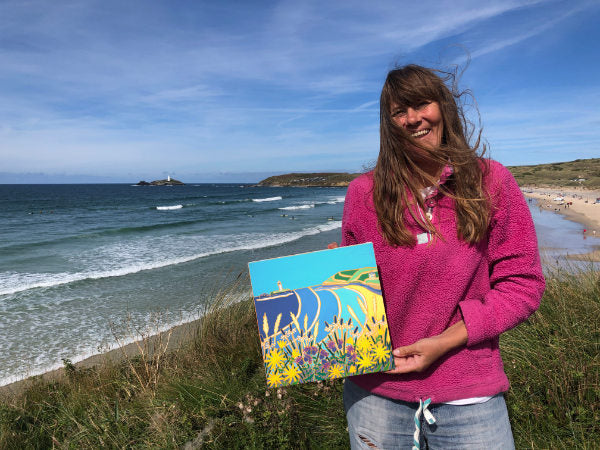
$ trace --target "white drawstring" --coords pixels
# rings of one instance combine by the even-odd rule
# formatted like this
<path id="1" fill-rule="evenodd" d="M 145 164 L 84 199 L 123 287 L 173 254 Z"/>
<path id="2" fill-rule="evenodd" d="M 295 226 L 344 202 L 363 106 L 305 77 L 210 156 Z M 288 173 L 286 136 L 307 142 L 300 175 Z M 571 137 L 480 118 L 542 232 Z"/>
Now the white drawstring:
<path id="1" fill-rule="evenodd" d="M 413 446 L 412 450 L 420 450 L 420 417 L 422 412 L 424 417 L 428 424 L 434 424 L 436 421 L 433 415 L 428 408 L 431 402 L 431 398 L 424 400 L 419 400 L 419 407 L 416 412 L 414 417 L 415 425 L 415 431 L 413 437 Z"/>

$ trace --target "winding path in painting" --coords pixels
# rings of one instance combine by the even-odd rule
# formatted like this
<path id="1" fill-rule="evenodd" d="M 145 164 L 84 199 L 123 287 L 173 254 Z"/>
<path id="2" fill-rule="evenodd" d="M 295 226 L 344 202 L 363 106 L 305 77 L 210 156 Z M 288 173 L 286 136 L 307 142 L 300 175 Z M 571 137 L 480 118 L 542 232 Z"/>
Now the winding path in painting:
<path id="1" fill-rule="evenodd" d="M 317 328 L 316 342 L 320 342 L 328 336 L 324 325 L 339 321 L 352 323 L 361 328 L 371 315 L 376 320 L 380 320 L 385 311 L 377 311 L 370 297 L 375 296 L 382 296 L 376 268 L 372 267 L 366 267 L 337 273 L 319 285 L 292 290 L 272 292 L 271 295 L 255 298 L 255 302 L 261 340 L 271 339 L 272 344 L 276 343 L 285 332 L 292 332 L 294 328 L 293 322 L 294 318 L 304 327 L 306 333 L 313 333 L 317 322 L 323 324 Z M 263 326 L 265 316 L 268 327 Z"/>

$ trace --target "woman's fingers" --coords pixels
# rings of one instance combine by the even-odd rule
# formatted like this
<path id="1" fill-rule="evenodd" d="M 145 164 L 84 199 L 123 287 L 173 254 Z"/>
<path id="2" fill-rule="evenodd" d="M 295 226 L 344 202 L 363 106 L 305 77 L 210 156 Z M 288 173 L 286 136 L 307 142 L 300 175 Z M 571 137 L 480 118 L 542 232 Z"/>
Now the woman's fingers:
<path id="1" fill-rule="evenodd" d="M 425 370 L 443 354 L 435 338 L 425 338 L 411 345 L 394 349 L 392 353 L 394 357 L 395 369 L 387 372 L 393 374 L 415 372 L 420 372 Z"/>
<path id="2" fill-rule="evenodd" d="M 330 242 L 332 243 L 328 244 L 327 248 L 329 249 L 333 249 L 338 248 L 338 243 L 336 242 Z"/>

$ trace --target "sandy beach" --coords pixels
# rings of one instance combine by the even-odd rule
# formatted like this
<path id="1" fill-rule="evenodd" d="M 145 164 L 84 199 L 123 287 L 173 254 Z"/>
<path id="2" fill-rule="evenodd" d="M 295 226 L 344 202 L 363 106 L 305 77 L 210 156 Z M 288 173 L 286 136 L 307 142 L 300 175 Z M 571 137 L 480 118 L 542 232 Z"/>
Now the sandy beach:
<path id="1" fill-rule="evenodd" d="M 578 223 L 582 225 L 581 232 L 590 237 L 600 237 L 600 203 L 595 201 L 600 198 L 600 190 L 590 190 L 579 188 L 568 187 L 556 188 L 546 188 L 523 186 L 522 190 L 525 196 L 536 200 L 540 208 L 558 213 L 564 215 L 567 219 Z M 580 255 L 572 254 L 567 257 L 573 259 L 589 260 L 600 262 L 600 249 L 590 253 Z"/>

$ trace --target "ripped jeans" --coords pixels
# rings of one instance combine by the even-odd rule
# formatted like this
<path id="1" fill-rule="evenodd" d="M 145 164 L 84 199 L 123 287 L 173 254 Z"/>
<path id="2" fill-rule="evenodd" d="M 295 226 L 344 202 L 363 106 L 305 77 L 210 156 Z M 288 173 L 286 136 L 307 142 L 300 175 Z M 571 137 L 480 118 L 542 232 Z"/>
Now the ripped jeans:
<path id="1" fill-rule="evenodd" d="M 505 402 L 502 394 L 498 394 L 484 403 L 465 405 L 430 404 L 428 408 L 435 418 L 436 423 L 429 425 L 421 416 L 419 420 L 418 445 L 414 444 L 415 428 L 415 414 L 420 404 L 391 399 L 372 394 L 346 379 L 344 385 L 344 402 L 348 423 L 348 429 L 352 449 L 409 449 L 413 448 L 448 449 L 514 449 L 514 443 Z"/>

